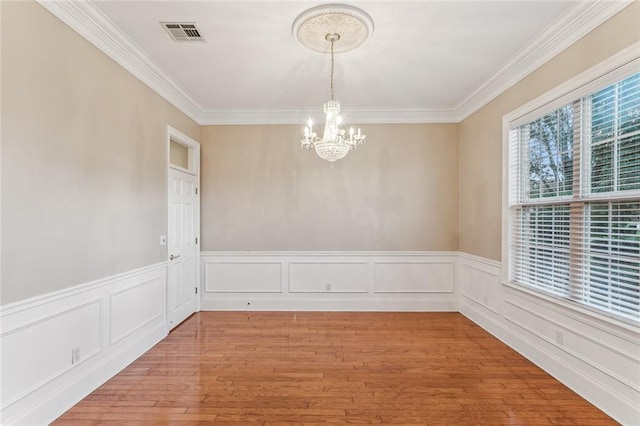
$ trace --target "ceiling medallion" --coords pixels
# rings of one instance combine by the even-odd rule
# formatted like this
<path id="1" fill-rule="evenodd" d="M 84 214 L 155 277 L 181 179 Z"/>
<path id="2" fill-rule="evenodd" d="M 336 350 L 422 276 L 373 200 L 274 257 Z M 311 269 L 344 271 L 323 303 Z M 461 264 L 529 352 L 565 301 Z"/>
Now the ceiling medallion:
<path id="1" fill-rule="evenodd" d="M 356 133 L 352 127 L 347 138 L 346 132 L 342 127 L 342 118 L 340 114 L 340 103 L 334 99 L 333 77 L 334 73 L 334 54 L 348 51 L 358 47 L 371 37 L 373 30 L 373 21 L 365 12 L 352 6 L 331 4 L 315 7 L 304 12 L 295 19 L 292 28 L 293 37 L 302 45 L 312 50 L 324 53 L 330 53 L 331 57 L 330 92 L 332 98 L 324 104 L 325 121 L 322 139 L 313 131 L 313 120 L 309 119 L 304 129 L 304 137 L 301 141 L 301 146 L 309 149 L 314 148 L 318 156 L 330 162 L 336 161 L 344 157 L 352 149 L 365 142 L 366 137 L 359 128 Z"/>
<path id="2" fill-rule="evenodd" d="M 327 34 L 335 33 L 340 35 L 340 43 L 336 43 L 333 53 L 342 53 L 357 48 L 371 37 L 375 26 L 370 16 L 360 9 L 348 5 L 330 4 L 312 8 L 300 14 L 295 20 L 292 27 L 292 33 L 297 42 L 303 46 L 322 53 L 329 53 L 330 46 L 325 38 Z"/>

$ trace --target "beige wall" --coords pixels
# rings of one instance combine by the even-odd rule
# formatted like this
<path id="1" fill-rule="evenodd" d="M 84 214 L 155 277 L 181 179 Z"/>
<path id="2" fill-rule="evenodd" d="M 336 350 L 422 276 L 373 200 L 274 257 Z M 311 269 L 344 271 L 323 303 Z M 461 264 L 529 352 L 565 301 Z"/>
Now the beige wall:
<path id="1" fill-rule="evenodd" d="M 367 135 L 367 143 L 331 166 L 312 151 L 300 149 L 301 126 L 204 126 L 201 133 L 202 250 L 457 250 L 457 124 L 405 125 L 362 125 Z"/>
<path id="2" fill-rule="evenodd" d="M 181 167 L 185 169 L 189 169 L 189 151 L 188 147 L 177 142 L 173 140 L 170 141 L 169 160 L 170 164 L 176 166 Z"/>
<path id="3" fill-rule="evenodd" d="M 170 125 L 198 140 L 200 127 L 39 5 L 31 2 L 2 2 L 1 24 L 2 74 L 2 267 L 1 303 L 5 304 L 163 261 L 166 252 L 159 244 L 159 236 L 166 233 L 166 124 Z"/>
<path id="4" fill-rule="evenodd" d="M 501 199 L 502 117 L 507 114 L 630 45 L 640 39 L 640 2 L 635 2 L 608 21 L 462 122 L 459 127 L 459 247 L 461 251 L 495 260 L 501 260 Z"/>
<path id="5" fill-rule="evenodd" d="M 159 235 L 166 233 L 166 124 L 171 125 L 202 143 L 202 250 L 458 250 L 493 259 L 501 259 L 501 122 L 502 116 L 627 46 L 640 39 L 640 3 L 632 5 L 458 125 L 363 125 L 369 142 L 331 167 L 313 153 L 299 149 L 300 126 L 199 126 L 38 5 L 31 2 L 1 2 L 2 81 L 2 272 L 1 305 L 162 261 L 166 252 L 158 243 Z"/>

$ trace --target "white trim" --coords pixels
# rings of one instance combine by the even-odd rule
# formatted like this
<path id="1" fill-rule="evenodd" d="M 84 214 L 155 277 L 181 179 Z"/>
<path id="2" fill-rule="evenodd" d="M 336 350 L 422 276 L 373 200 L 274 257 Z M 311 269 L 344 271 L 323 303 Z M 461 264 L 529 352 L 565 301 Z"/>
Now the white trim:
<path id="1" fill-rule="evenodd" d="M 627 330 L 632 333 L 636 333 L 640 324 L 631 320 L 627 321 L 622 318 L 611 315 L 607 315 L 607 313 L 600 310 L 590 308 L 588 305 L 584 305 L 562 298 L 550 295 L 535 289 L 511 283 L 507 281 L 501 281 L 503 286 L 509 291 L 513 291 L 528 295 L 538 300 L 542 300 L 556 306 L 560 309 L 590 318 L 592 321 L 585 322 L 592 327 L 597 327 L 597 324 L 605 324 L 614 326 L 621 330 Z M 622 335 L 616 334 L 620 337 Z"/>
<path id="2" fill-rule="evenodd" d="M 610 376 L 636 392 L 640 393 L 640 386 L 628 380 L 627 378 L 613 372 L 606 366 L 604 366 L 600 363 L 591 361 L 575 349 L 566 348 L 549 338 L 538 336 L 549 344 L 560 348 L 577 359 Z M 609 347 L 580 331 L 571 331 L 581 338 L 586 340 L 602 348 L 612 352 L 612 355 L 632 361 L 640 368 L 640 361 L 629 354 L 614 348 Z M 564 325 L 554 320 L 548 319 L 521 303 L 511 300 L 505 300 L 505 303 L 511 305 L 515 308 L 547 322 L 560 330 L 564 329 Z M 537 335 L 536 331 L 529 327 L 522 321 L 505 313 L 504 319 L 527 331 L 533 335 Z"/>
<path id="3" fill-rule="evenodd" d="M 167 167 L 181 171 L 195 176 L 198 178 L 197 185 L 200 185 L 199 179 L 200 171 L 200 144 L 196 141 L 178 130 L 168 125 L 167 128 Z M 176 142 L 187 147 L 188 151 L 188 168 L 184 168 L 170 164 L 170 144 L 173 139 Z"/>
<path id="4" fill-rule="evenodd" d="M 502 145 L 501 174 L 502 186 L 501 190 L 502 194 L 501 201 L 502 201 L 501 212 L 501 264 L 505 266 L 501 268 L 500 279 L 503 283 L 509 281 L 512 273 L 509 261 L 509 253 L 513 252 L 512 244 L 510 244 L 511 238 L 511 231 L 509 210 L 510 200 L 509 176 L 510 174 L 510 140 L 509 136 L 510 132 L 510 121 L 506 116 L 502 118 Z"/>
<path id="5" fill-rule="evenodd" d="M 577 2 L 532 41 L 454 107 L 436 108 L 413 108 L 409 109 L 385 108 L 350 110 L 347 120 L 352 123 L 455 123 L 463 120 L 499 95 L 630 4 L 630 0 Z M 224 111 L 206 110 L 163 70 L 98 8 L 90 1 L 54 0 L 36 0 L 40 4 L 157 93 L 200 125 L 227 124 L 300 124 L 308 117 L 321 111 L 287 110 L 254 110 Z"/>
<path id="6" fill-rule="evenodd" d="M 459 255 L 466 260 L 475 262 L 485 266 L 487 268 L 495 270 L 501 268 L 502 264 L 500 261 L 490 259 L 475 255 L 470 254 L 468 253 L 460 252 Z"/>
<path id="7" fill-rule="evenodd" d="M 429 300 L 416 300 L 413 296 L 410 300 L 388 298 L 384 300 L 335 300 L 318 298 L 312 299 L 286 300 L 268 300 L 250 299 L 249 303 L 246 298 L 239 298 L 213 299 L 203 304 L 203 311 L 275 311 L 279 312 L 296 311 L 335 312 L 457 312 L 458 301 L 453 298 L 433 298 Z M 349 293 L 339 293 L 345 297 Z"/>
<path id="8" fill-rule="evenodd" d="M 458 311 L 519 352 L 622 424 L 634 424 L 640 414 L 640 383 L 637 377 L 624 374 L 624 366 L 640 366 L 640 332 L 637 328 L 621 327 L 591 316 L 589 312 L 578 312 L 524 291 L 501 285 L 500 279 L 502 264 L 494 260 L 459 252 L 411 252 L 202 252 L 202 256 L 212 256 L 221 263 L 265 262 L 287 264 L 291 261 L 308 264 L 365 263 L 370 267 L 378 262 L 403 264 L 424 263 L 450 263 L 454 268 L 454 293 L 422 294 L 379 294 L 369 297 L 375 287 L 368 283 L 368 293 L 337 293 L 294 294 L 286 297 L 254 294 L 237 295 L 214 294 L 215 299 L 207 301 L 207 309 L 235 310 L 402 311 Z M 113 295 L 128 295 L 128 302 L 138 307 L 136 292 L 152 279 L 159 285 L 146 289 L 157 299 L 160 309 L 165 309 L 166 261 L 53 293 L 0 307 L 0 338 L 4 343 L 39 326 L 54 322 L 62 316 L 82 311 L 86 306 L 91 316 L 82 326 L 97 330 L 93 345 L 78 364 L 53 366 L 49 373 L 32 381 L 35 385 L 6 401 L 0 415 L 2 424 L 44 424 L 49 423 L 166 336 L 166 318 L 148 310 L 150 321 L 132 316 L 121 330 L 143 324 L 141 329 L 111 343 L 109 302 Z M 37 359 L 48 364 L 54 360 L 53 355 L 63 344 L 66 333 L 56 336 L 48 356 Z M 553 340 L 554 330 L 562 330 L 566 336 L 563 344 Z M 29 371 L 29 365 L 11 365 L 20 371 Z M 249 296 L 251 306 L 241 306 Z M 28 346 L 37 344 L 36 340 L 26 340 Z M 288 284 L 288 274 L 284 273 L 283 284 Z M 288 285 L 282 285 L 283 292 L 288 292 Z M 11 349 L 3 345 L 4 352 Z M 488 296 L 489 303 L 482 302 Z"/>
<path id="9" fill-rule="evenodd" d="M 0 424 L 47 424 L 51 422 L 166 336 L 166 263 L 163 262 L 0 307 L 0 343 L 2 347 L 3 395 L 0 411 Z M 70 353 L 74 347 L 80 348 L 81 362 L 72 363 Z M 121 331 L 115 340 L 112 335 L 115 326 Z M 38 352 L 37 356 L 24 355 Z"/>
<path id="10" fill-rule="evenodd" d="M 169 164 L 169 169 L 175 170 L 181 172 L 194 176 L 196 175 L 196 173 L 188 169 L 178 166 L 171 164 Z"/>
<path id="11" fill-rule="evenodd" d="M 194 175 L 198 177 L 198 185 L 199 187 L 200 161 L 200 143 L 176 129 L 168 125 L 167 128 L 167 163 L 168 167 Z M 188 149 L 188 165 L 187 169 L 177 166 L 170 164 L 170 147 L 171 139 L 182 145 L 186 146 Z"/>
<path id="12" fill-rule="evenodd" d="M 200 256 L 233 257 L 243 256 L 262 257 L 277 257 L 281 256 L 300 257 L 330 257 L 334 258 L 363 257 L 377 256 L 382 257 L 422 257 L 426 256 L 435 258 L 456 256 L 460 253 L 456 251 L 202 251 Z"/>
<path id="13" fill-rule="evenodd" d="M 8 331 L 1 331 L 0 338 L 4 340 L 13 335 L 17 335 L 28 330 L 29 328 L 42 325 L 49 321 L 53 321 L 57 319 L 92 306 L 96 304 L 98 314 L 94 319 L 98 325 L 103 322 L 104 314 L 104 304 L 102 298 L 93 298 L 85 302 L 72 307 L 66 306 L 61 310 L 57 310 L 52 313 L 48 313 L 43 317 L 34 319 L 33 321 L 26 323 L 21 323 L 19 326 Z M 8 399 L 3 399 L 0 405 L 0 412 L 24 398 L 29 396 L 71 370 L 74 365 L 65 365 L 43 377 L 31 386 L 19 393 Z M 99 341 L 95 348 L 88 354 L 84 354 L 83 358 L 80 363 L 86 362 L 96 355 L 103 351 L 102 338 L 102 330 L 98 328 L 100 334 Z"/>
<path id="14" fill-rule="evenodd" d="M 2 233 L 2 221 L 1 219 L 3 210 L 2 209 L 2 198 L 0 195 L 0 289 L 2 286 L 2 254 L 2 240 L 3 242 Z M 2 168 L 2 137 L 0 137 L 0 188 L 2 188 L 2 175 L 3 177 Z M 0 118 L 2 115 L 2 84 L 0 84 Z M 0 119 L 0 135 L 4 134 L 2 131 L 2 119 Z M 2 22 L 2 5 L 0 5 L 0 22 Z M 0 83 L 2 80 L 2 66 L 0 65 Z M 0 62 L 1 64 L 2 58 L 2 53 L 0 50 Z"/>
<path id="15" fill-rule="evenodd" d="M 42 6 L 70 27 L 166 100 L 193 120 L 199 124 L 202 113 L 202 109 L 195 99 L 178 84 L 162 69 L 135 43 L 121 30 L 98 8 L 90 1 L 60 0 L 35 0 Z"/>
<path id="16" fill-rule="evenodd" d="M 535 39 L 522 49 L 489 78 L 473 91 L 455 107 L 460 122 L 556 56 L 610 18 L 632 3 L 632 0 L 620 0 L 618 1 L 578 2 L 549 26 Z"/>
<path id="17" fill-rule="evenodd" d="M 459 312 L 517 351 L 622 424 L 635 424 L 640 415 L 640 381 L 637 376 L 625 374 L 640 367 L 640 330 L 623 327 L 553 303 L 543 298 L 503 286 L 500 280 L 502 265 L 498 262 L 460 252 L 459 264 L 467 272 L 459 274 L 460 296 Z M 485 297 L 496 298 L 498 309 L 493 309 L 482 302 Z M 555 341 L 557 332 L 564 333 L 562 342 Z M 473 288 L 473 295 L 466 291 Z"/>
<path id="18" fill-rule="evenodd" d="M 27 408 L 18 416 L 8 419 L 0 414 L 0 419 L 4 424 L 21 425 L 32 425 L 49 424 L 58 417 L 115 375 L 167 336 L 164 325 L 157 325 L 146 333 L 145 336 L 118 350 L 111 353 L 109 357 L 102 358 L 84 371 L 79 373 L 45 397 L 35 405 Z"/>
<path id="19" fill-rule="evenodd" d="M 111 285 L 115 282 L 119 281 L 132 279 L 139 275 L 144 275 L 148 273 L 162 268 L 166 268 L 166 262 L 161 262 L 118 274 L 53 292 L 12 303 L 0 306 L 0 318 L 14 314 L 62 299 L 85 293 L 102 287 Z"/>
<path id="20" fill-rule="evenodd" d="M 137 323 L 132 323 L 128 329 L 123 333 L 117 336 L 114 336 L 113 327 L 109 326 L 109 345 L 114 345 L 123 340 L 131 336 L 148 325 L 159 320 L 164 321 L 165 313 L 164 311 L 160 311 L 154 316 L 149 317 Z M 157 284 L 157 279 L 153 277 L 148 278 L 132 285 L 113 291 L 109 295 L 109 318 L 113 319 L 117 317 L 117 315 L 114 311 L 114 306 L 116 306 L 115 296 L 122 296 L 143 286 Z"/>
<path id="21" fill-rule="evenodd" d="M 419 123 L 457 123 L 459 119 L 456 110 L 444 108 L 423 108 L 403 109 L 399 108 L 353 109 L 345 107 L 345 121 L 349 123 L 384 124 L 395 124 L 400 123 L 404 124 Z M 304 123 L 310 117 L 322 115 L 321 108 L 310 110 L 241 110 L 205 111 L 200 118 L 199 125 L 240 125 L 263 124 L 297 124 Z"/>
<path id="22" fill-rule="evenodd" d="M 640 416 L 640 410 L 631 398 L 616 394 L 592 377 L 586 375 L 570 359 L 552 352 L 545 341 L 537 342 L 534 336 L 527 337 L 514 331 L 500 320 L 480 311 L 466 301 L 462 300 L 460 306 L 460 312 L 472 321 L 537 365 L 562 383 L 570 388 L 591 403 L 622 424 L 635 424 Z"/>
<path id="23" fill-rule="evenodd" d="M 166 155 L 166 163 L 167 169 L 165 194 L 167 194 L 167 202 L 166 206 L 167 222 L 166 234 L 168 239 L 169 203 L 169 196 L 170 182 L 169 169 L 176 169 L 195 176 L 196 188 L 195 217 L 195 234 L 197 239 L 195 259 L 196 265 L 196 286 L 198 294 L 196 298 L 196 312 L 200 312 L 201 301 L 201 297 L 199 296 L 202 292 L 201 279 L 201 251 L 200 218 L 201 220 L 200 203 L 201 192 L 200 185 L 200 154 L 201 150 L 200 143 L 167 124 Z M 170 147 L 172 139 L 188 148 L 188 169 L 174 166 L 170 164 Z M 168 254 L 169 243 L 165 248 L 165 259 L 168 259 L 169 253 Z M 169 286 L 167 281 L 167 291 L 169 291 Z M 167 294 L 167 303 L 170 300 Z M 167 306 L 167 316 L 169 311 Z M 170 321 L 167 321 L 168 326 Z"/>
<path id="24" fill-rule="evenodd" d="M 554 88 L 505 115 L 503 119 L 510 123 L 512 128 L 527 121 L 527 117 L 532 113 L 543 115 L 545 111 L 549 112 L 589 93 L 601 86 L 606 86 L 607 82 L 611 83 L 625 75 L 640 70 L 640 65 L 638 61 L 640 57 L 640 41 L 638 41 Z M 607 81 L 599 80 L 607 77 Z"/>
<path id="25" fill-rule="evenodd" d="M 458 252 L 452 252 L 223 252 L 201 252 L 202 262 L 202 310 L 286 310 L 365 311 L 457 311 L 457 291 L 456 280 Z M 279 276 L 268 271 L 275 264 L 281 265 Z M 397 288 L 390 288 L 390 283 L 398 283 Z M 382 271 L 377 266 L 385 267 Z"/>

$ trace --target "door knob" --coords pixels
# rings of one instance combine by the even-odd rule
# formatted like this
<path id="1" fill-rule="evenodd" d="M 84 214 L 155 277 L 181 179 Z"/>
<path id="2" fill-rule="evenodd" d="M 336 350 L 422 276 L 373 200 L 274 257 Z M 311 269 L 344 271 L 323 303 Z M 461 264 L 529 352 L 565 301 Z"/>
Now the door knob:
<path id="1" fill-rule="evenodd" d="M 180 257 L 180 255 L 177 255 L 173 256 L 175 255 L 170 255 L 170 260 L 172 260 L 176 259 Z"/>

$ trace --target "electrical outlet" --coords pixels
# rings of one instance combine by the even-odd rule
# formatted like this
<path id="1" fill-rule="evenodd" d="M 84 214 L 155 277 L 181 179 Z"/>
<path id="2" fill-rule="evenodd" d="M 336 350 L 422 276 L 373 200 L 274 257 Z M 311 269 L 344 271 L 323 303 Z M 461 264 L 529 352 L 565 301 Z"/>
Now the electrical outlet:
<path id="1" fill-rule="evenodd" d="M 167 239 L 165 235 L 161 235 L 160 238 L 160 244 L 161 246 L 165 246 L 167 243 Z"/>
<path id="2" fill-rule="evenodd" d="M 563 345 L 563 333 L 561 330 L 557 330 L 556 333 L 556 343 L 560 345 Z"/>
<path id="3" fill-rule="evenodd" d="M 331 292 L 331 285 L 330 283 L 326 283 L 325 286 L 325 290 L 329 292 L 330 290 Z"/>
<path id="4" fill-rule="evenodd" d="M 80 347 L 77 347 L 72 349 L 72 355 L 71 360 L 72 364 L 75 364 L 79 362 L 80 360 Z"/>

